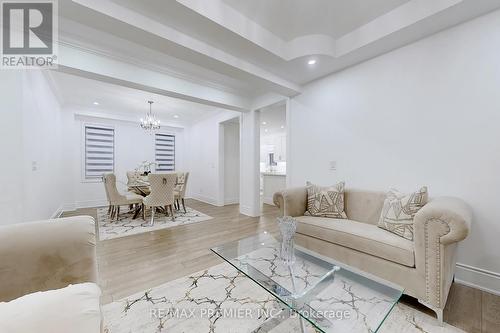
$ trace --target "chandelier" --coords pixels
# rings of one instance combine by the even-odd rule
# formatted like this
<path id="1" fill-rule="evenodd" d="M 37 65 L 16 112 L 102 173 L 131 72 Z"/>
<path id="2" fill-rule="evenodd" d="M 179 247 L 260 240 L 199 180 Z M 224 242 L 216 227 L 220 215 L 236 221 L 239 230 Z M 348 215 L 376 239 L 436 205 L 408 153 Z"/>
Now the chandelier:
<path id="1" fill-rule="evenodd" d="M 156 119 L 152 112 L 152 107 L 153 101 L 148 101 L 149 105 L 149 112 L 147 113 L 145 118 L 141 118 L 140 121 L 141 122 L 140 126 L 145 130 L 153 131 L 154 130 L 158 130 L 160 127 L 160 121 Z"/>

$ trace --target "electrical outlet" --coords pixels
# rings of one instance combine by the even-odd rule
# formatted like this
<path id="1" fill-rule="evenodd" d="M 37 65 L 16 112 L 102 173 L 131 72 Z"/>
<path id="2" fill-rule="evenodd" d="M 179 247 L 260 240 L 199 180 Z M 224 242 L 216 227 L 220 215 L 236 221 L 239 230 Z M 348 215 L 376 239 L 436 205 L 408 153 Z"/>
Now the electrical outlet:
<path id="1" fill-rule="evenodd" d="M 332 171 L 336 171 L 337 169 L 337 162 L 335 161 L 330 161 L 329 164 L 329 170 Z"/>
<path id="2" fill-rule="evenodd" d="M 37 166 L 37 161 L 32 161 L 32 171 L 37 171 L 38 167 Z"/>

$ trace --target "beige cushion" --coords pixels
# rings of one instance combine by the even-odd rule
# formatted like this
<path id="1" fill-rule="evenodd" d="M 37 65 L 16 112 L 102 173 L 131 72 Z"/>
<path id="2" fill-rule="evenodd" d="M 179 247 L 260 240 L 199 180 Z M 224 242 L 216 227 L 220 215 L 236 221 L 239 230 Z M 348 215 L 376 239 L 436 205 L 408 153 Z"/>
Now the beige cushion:
<path id="1" fill-rule="evenodd" d="M 410 194 L 405 194 L 393 189 L 388 192 L 383 207 L 379 221 L 378 226 L 399 236 L 412 241 L 414 237 L 413 228 L 415 214 L 428 202 L 428 196 L 427 187 L 423 187 L 419 190 Z"/>
<path id="2" fill-rule="evenodd" d="M 368 223 L 376 225 L 379 221 L 384 201 L 386 197 L 386 192 L 379 192 L 354 189 L 346 189 L 344 193 L 345 207 L 345 212 L 349 219 L 355 221 Z"/>
<path id="3" fill-rule="evenodd" d="M 7 303 L 0 303 L 0 332 L 19 333 L 26 333 L 30 332 L 43 333 L 70 332 L 73 333 L 99 333 L 101 329 L 101 315 L 99 301 L 101 292 L 98 286 L 93 283 L 82 283 L 55 290 L 34 293 L 23 296 Z"/>
<path id="4" fill-rule="evenodd" d="M 140 195 L 136 193 L 132 192 L 127 192 L 125 195 L 127 201 L 135 203 L 136 202 L 142 202 L 143 197 Z"/>
<path id="5" fill-rule="evenodd" d="M 413 242 L 405 239 L 381 229 L 374 225 L 350 220 L 325 218 L 318 217 L 303 216 L 301 217 L 296 217 L 298 223 L 296 232 L 353 249 L 407 266 L 414 267 L 415 263 Z"/>
<path id="6" fill-rule="evenodd" d="M 323 187 L 312 184 L 308 182 L 307 185 L 307 210 L 306 215 L 335 218 L 348 219 L 344 211 L 344 190 L 345 182 L 340 182 L 334 186 Z"/>

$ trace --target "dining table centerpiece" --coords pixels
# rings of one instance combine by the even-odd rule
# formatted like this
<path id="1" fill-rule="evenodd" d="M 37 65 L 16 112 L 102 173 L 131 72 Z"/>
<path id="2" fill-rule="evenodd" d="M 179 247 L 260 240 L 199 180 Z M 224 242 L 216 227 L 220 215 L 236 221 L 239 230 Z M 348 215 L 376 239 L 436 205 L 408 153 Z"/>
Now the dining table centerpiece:
<path id="1" fill-rule="evenodd" d="M 150 174 L 152 169 L 151 167 L 154 166 L 156 167 L 156 163 L 155 162 L 143 161 L 142 162 L 135 170 L 138 173 L 144 176 L 146 176 Z"/>

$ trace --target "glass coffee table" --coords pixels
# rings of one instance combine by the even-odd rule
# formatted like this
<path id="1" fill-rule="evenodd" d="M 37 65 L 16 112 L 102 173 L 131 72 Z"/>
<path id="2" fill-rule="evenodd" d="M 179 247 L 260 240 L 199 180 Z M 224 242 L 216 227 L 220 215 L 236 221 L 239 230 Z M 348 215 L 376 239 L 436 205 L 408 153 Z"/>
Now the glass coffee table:
<path id="1" fill-rule="evenodd" d="M 289 266 L 280 259 L 280 242 L 266 233 L 228 243 L 211 249 L 212 251 L 278 299 L 281 305 L 281 313 L 269 318 L 253 332 L 268 332 L 292 316 L 299 317 L 301 328 L 304 333 L 306 320 L 319 332 L 377 332 L 403 293 L 403 288 L 400 287 L 299 246 L 295 246 L 295 262 Z"/>

